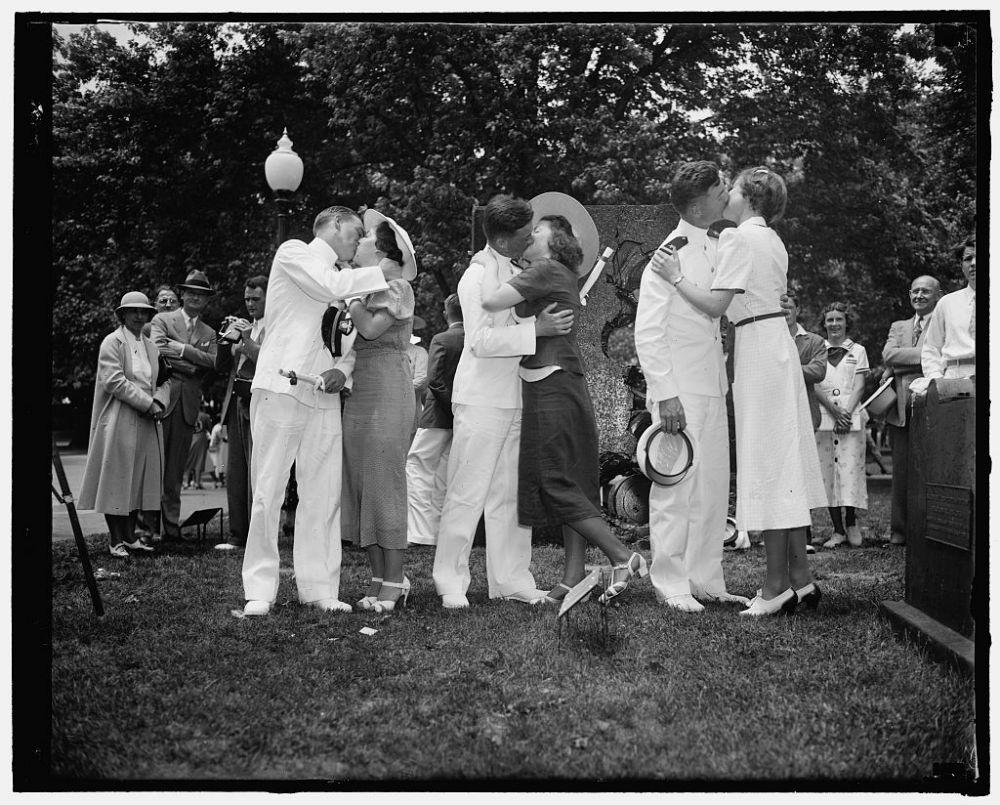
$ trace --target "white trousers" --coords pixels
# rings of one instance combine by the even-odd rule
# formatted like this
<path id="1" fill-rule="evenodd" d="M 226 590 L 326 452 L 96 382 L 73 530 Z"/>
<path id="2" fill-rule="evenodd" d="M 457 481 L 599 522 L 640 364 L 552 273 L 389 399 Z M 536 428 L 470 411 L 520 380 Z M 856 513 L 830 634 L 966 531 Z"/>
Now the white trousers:
<path id="1" fill-rule="evenodd" d="M 433 573 L 434 582 L 439 595 L 466 594 L 470 584 L 469 558 L 480 516 L 485 518 L 486 542 L 486 571 L 490 598 L 495 598 L 535 589 L 535 581 L 529 569 L 531 557 L 531 529 L 519 526 L 517 512 L 518 464 L 522 410 L 456 404 L 451 452 L 449 459 L 447 487 L 438 534 Z"/>
<path id="2" fill-rule="evenodd" d="M 293 565 L 299 600 L 303 603 L 338 597 L 341 565 L 340 509 L 342 476 L 342 429 L 340 407 L 325 409 L 308 408 L 289 395 L 257 390 L 252 393 L 250 408 L 251 424 L 254 442 L 251 457 L 251 475 L 253 490 L 249 527 L 242 572 L 246 600 L 275 601 L 279 582 L 279 556 L 278 543 L 280 512 L 291 467 L 295 462 L 298 499 L 294 527 Z"/>
<path id="3" fill-rule="evenodd" d="M 416 433 L 408 453 L 406 463 L 406 474 L 408 505 L 408 519 L 407 538 L 410 543 L 435 546 L 447 485 L 448 462 L 451 449 L 453 430 L 441 428 L 419 428 Z"/>
<path id="4" fill-rule="evenodd" d="M 682 482 L 668 488 L 652 483 L 649 502 L 651 555 L 650 578 L 658 600 L 683 594 L 704 595 L 718 594 L 726 591 L 722 567 L 723 544 L 727 514 L 730 470 L 728 428 L 725 398 L 681 393 L 680 398 L 686 418 L 686 432 L 694 438 L 696 456 L 695 464 Z"/>

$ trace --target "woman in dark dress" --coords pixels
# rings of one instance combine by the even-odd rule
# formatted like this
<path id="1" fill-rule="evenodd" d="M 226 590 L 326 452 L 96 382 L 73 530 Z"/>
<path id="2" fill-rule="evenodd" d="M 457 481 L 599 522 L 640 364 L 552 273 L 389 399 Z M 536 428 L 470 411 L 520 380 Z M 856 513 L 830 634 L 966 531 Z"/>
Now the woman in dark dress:
<path id="1" fill-rule="evenodd" d="M 558 310 L 573 309 L 574 325 L 567 335 L 538 338 L 535 353 L 521 359 L 522 397 L 523 406 L 519 464 L 518 514 L 523 526 L 562 526 L 566 562 L 562 580 L 546 597 L 557 603 L 584 577 L 587 544 L 598 547 L 612 563 L 612 581 L 601 597 L 603 603 L 623 593 L 633 575 L 646 576 L 646 561 L 639 553 L 632 553 L 615 537 L 602 517 L 599 500 L 598 440 L 595 419 L 576 338 L 582 309 L 578 281 L 583 252 L 568 220 L 559 214 L 540 217 L 533 233 L 533 242 L 522 256 L 531 264 L 483 301 L 483 308 L 491 313 L 513 307 L 519 317 L 535 315 L 555 301 Z"/>

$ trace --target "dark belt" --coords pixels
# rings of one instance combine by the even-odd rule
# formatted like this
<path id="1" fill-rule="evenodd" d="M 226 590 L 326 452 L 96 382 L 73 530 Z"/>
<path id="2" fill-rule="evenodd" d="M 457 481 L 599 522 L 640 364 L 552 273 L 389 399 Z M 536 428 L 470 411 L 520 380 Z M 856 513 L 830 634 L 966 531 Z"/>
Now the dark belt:
<path id="1" fill-rule="evenodd" d="M 238 398 L 248 402 L 251 397 L 251 389 L 252 379 L 234 378 L 232 390 L 233 392 Z"/>
<path id="2" fill-rule="evenodd" d="M 770 313 L 762 314 L 746 318 L 734 323 L 734 327 L 739 327 L 751 323 L 767 319 L 778 317 L 784 317 L 786 313 L 779 311 Z"/>
<path id="3" fill-rule="evenodd" d="M 946 364 L 949 366 L 976 365 L 976 360 L 973 356 L 972 358 L 949 359 Z"/>

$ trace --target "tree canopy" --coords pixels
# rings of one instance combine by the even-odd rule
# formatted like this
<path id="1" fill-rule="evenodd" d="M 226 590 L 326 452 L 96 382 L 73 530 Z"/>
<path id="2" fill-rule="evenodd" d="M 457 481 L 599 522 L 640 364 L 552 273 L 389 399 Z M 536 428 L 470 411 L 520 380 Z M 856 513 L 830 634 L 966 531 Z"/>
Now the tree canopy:
<path id="1" fill-rule="evenodd" d="M 111 312 L 123 292 L 182 280 L 189 268 L 202 268 L 223 291 L 208 312 L 209 321 L 240 309 L 243 278 L 267 271 L 274 246 L 274 213 L 261 165 L 286 126 L 306 166 L 292 234 L 307 235 L 315 212 L 332 203 L 377 207 L 400 220 L 414 239 L 422 272 L 415 283 L 419 312 L 435 329 L 443 325 L 440 303 L 467 265 L 472 207 L 501 191 L 530 197 L 547 189 L 567 192 L 586 204 L 665 203 L 672 170 L 681 161 L 707 157 L 730 172 L 764 163 L 787 178 L 790 204 L 778 228 L 790 252 L 790 278 L 812 330 L 822 306 L 838 299 L 854 306 L 859 324 L 852 336 L 868 347 L 874 365 L 891 321 L 909 312 L 905 290 L 917 274 L 933 273 L 951 290 L 961 274 L 949 248 L 974 226 L 976 187 L 979 64 L 977 24 L 560 24 L 478 25 L 410 22 L 281 24 L 160 23 L 130 25 L 131 39 L 123 43 L 98 26 L 53 42 L 53 396 L 81 400 L 90 396 L 97 345 L 114 324 Z"/>

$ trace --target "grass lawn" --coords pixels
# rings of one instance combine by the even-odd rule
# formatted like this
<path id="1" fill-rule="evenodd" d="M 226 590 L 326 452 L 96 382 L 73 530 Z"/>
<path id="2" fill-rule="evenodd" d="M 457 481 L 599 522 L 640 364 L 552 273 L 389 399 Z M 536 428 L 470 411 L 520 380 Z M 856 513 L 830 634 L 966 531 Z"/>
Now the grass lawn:
<path id="1" fill-rule="evenodd" d="M 261 787 L 276 781 L 445 785 L 444 781 L 556 789 L 586 780 L 610 789 L 710 787 L 714 784 L 841 787 L 860 780 L 860 788 L 927 789 L 950 784 L 931 781 L 935 763 L 971 763 L 974 743 L 974 694 L 972 681 L 927 659 L 919 648 L 894 634 L 877 609 L 879 601 L 903 597 L 904 552 L 870 541 L 862 548 L 819 552 L 812 561 L 825 595 L 818 611 L 748 622 L 730 605 L 710 605 L 702 615 L 684 615 L 657 605 L 647 580 L 640 581 L 607 614 L 607 641 L 601 606 L 587 602 L 560 631 L 553 609 L 487 600 L 482 548 L 473 549 L 470 611 L 442 611 L 431 581 L 432 547 L 408 552 L 408 574 L 415 584 L 408 609 L 388 616 L 325 614 L 295 604 L 294 581 L 283 573 L 276 609 L 265 619 L 237 619 L 230 611 L 242 607 L 241 556 L 188 545 L 127 561 L 108 558 L 103 541 L 94 540 L 94 565 L 121 575 L 100 582 L 107 613 L 95 618 L 72 543 L 53 545 L 52 659 L 52 774 L 66 781 L 161 781 L 241 782 L 240 786 Z M 724 555 L 730 590 L 752 594 L 763 574 L 763 548 Z M 341 597 L 352 602 L 361 595 L 367 572 L 363 552 L 345 551 Z M 559 579 L 561 548 L 539 544 L 532 565 L 542 587 Z M 869 524 L 887 517 L 884 500 L 874 500 Z M 282 540 L 283 564 L 291 564 L 291 542 Z"/>

